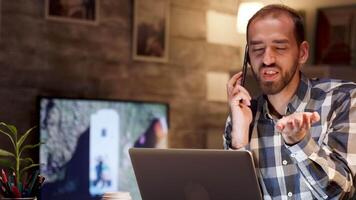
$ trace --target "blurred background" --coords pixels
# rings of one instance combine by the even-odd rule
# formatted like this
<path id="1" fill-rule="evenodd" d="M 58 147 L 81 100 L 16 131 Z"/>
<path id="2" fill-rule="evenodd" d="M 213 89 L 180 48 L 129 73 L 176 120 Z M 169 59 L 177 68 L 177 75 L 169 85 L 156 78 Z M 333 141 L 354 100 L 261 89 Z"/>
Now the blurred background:
<path id="1" fill-rule="evenodd" d="M 21 132 L 39 123 L 38 97 L 43 96 L 163 102 L 169 104 L 169 123 L 168 146 L 174 148 L 222 148 L 222 135 L 228 110 L 225 93 L 225 85 L 230 75 L 240 70 L 245 44 L 244 24 L 254 9 L 259 6 L 274 3 L 280 3 L 293 7 L 303 15 L 306 23 L 306 36 L 311 45 L 310 59 L 304 70 L 311 76 L 340 78 L 355 81 L 356 57 L 356 0 L 276 0 L 250 1 L 228 0 L 139 0 L 135 2 L 131 0 L 64 1 L 56 0 L 0 0 L 0 120 L 17 126 Z M 38 134 L 31 139 L 38 140 Z M 6 145 L 0 139 L 0 146 Z M 34 153 L 35 159 L 38 154 Z"/>

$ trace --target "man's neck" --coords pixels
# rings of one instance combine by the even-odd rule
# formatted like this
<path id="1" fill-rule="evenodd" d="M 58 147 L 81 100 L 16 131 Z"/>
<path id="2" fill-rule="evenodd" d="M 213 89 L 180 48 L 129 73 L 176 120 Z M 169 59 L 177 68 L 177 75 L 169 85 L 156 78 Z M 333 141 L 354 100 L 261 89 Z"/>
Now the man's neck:
<path id="1" fill-rule="evenodd" d="M 295 94 L 300 82 L 300 75 L 296 75 L 284 89 L 278 93 L 273 95 L 267 95 L 269 103 L 273 106 L 274 110 L 280 114 L 281 115 L 285 115 L 286 109 L 290 101 Z"/>

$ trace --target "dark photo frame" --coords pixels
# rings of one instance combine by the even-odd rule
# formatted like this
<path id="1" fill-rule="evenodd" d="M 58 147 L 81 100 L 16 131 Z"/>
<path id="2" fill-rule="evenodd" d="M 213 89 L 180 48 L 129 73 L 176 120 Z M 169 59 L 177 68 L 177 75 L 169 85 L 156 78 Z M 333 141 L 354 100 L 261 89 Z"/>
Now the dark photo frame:
<path id="1" fill-rule="evenodd" d="M 134 11 L 133 34 L 133 50 L 132 54 L 133 60 L 147 61 L 158 62 L 167 62 L 168 58 L 169 40 L 168 42 L 169 34 L 169 26 L 170 4 L 170 0 L 134 0 Z"/>
<path id="2" fill-rule="evenodd" d="M 350 6 L 335 7 L 325 8 L 319 9 L 317 13 L 317 19 L 315 41 L 315 64 L 337 65 L 348 66 L 352 65 L 356 67 L 356 5 L 352 5 Z"/>
<path id="3" fill-rule="evenodd" d="M 88 24 L 92 24 L 96 25 L 98 23 L 99 9 L 99 0 L 45 0 L 45 13 L 46 19 L 58 21 L 70 22 L 74 22 Z"/>

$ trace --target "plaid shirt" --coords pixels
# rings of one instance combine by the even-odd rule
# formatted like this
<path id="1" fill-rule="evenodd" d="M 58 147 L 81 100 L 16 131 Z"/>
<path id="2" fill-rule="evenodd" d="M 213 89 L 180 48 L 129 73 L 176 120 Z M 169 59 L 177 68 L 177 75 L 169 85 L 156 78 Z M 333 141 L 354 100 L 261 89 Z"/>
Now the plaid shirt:
<path id="1" fill-rule="evenodd" d="M 264 199 L 351 199 L 355 192 L 355 188 L 353 184 L 356 179 L 355 175 L 356 171 L 356 84 L 351 82 L 345 82 L 337 80 L 309 80 L 302 73 L 300 83 L 296 93 L 288 105 L 285 115 L 289 115 L 295 112 L 308 112 L 317 111 L 321 117 L 320 121 L 315 123 L 302 141 L 292 146 L 285 145 L 281 135 L 274 128 L 277 121 L 269 114 L 266 96 L 260 96 L 257 100 L 253 121 L 250 127 L 250 143 L 244 148 L 252 152 Z M 229 116 L 226 123 L 224 142 L 225 149 L 229 149 L 231 142 L 231 136 L 232 124 Z"/>

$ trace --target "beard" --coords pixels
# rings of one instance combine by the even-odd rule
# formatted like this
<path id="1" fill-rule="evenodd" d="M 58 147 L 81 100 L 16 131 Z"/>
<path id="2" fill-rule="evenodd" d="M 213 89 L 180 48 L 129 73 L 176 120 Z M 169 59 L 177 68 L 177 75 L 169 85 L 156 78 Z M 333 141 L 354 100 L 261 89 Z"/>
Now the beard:
<path id="1" fill-rule="evenodd" d="M 298 62 L 299 61 L 295 60 L 292 65 L 292 66 L 289 70 L 284 72 L 282 68 L 283 67 L 281 67 L 277 65 L 272 65 L 266 66 L 262 64 L 262 66 L 258 69 L 260 70 L 264 68 L 278 68 L 281 74 L 281 76 L 280 80 L 274 81 L 265 81 L 261 80 L 259 73 L 256 73 L 253 69 L 253 67 L 251 67 L 252 70 L 255 78 L 257 81 L 263 93 L 267 95 L 272 95 L 276 94 L 280 92 L 290 83 L 294 76 L 297 72 L 298 66 Z"/>

